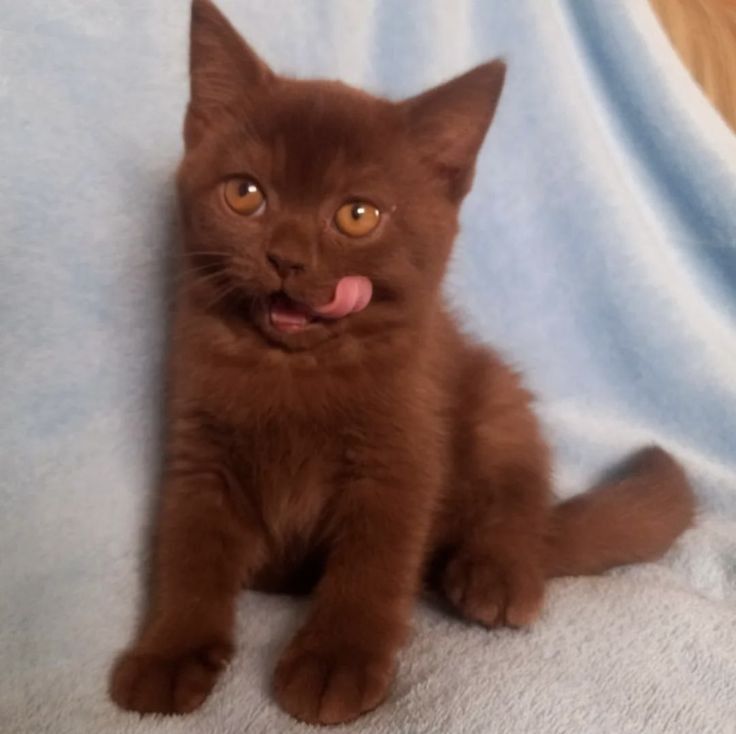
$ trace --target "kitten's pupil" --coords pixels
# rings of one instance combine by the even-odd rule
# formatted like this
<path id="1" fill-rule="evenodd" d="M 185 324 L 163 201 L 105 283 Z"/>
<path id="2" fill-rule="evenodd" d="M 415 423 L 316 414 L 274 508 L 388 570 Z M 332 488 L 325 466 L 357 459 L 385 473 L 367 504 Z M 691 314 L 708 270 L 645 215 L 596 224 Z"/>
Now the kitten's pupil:
<path id="1" fill-rule="evenodd" d="M 252 193 L 256 193 L 256 186 L 251 182 L 244 181 L 240 183 L 238 193 L 240 197 L 245 197 Z"/>
<path id="2" fill-rule="evenodd" d="M 360 219 L 365 213 L 365 206 L 360 204 L 354 204 L 351 210 L 351 214 L 352 218 L 356 221 Z"/>

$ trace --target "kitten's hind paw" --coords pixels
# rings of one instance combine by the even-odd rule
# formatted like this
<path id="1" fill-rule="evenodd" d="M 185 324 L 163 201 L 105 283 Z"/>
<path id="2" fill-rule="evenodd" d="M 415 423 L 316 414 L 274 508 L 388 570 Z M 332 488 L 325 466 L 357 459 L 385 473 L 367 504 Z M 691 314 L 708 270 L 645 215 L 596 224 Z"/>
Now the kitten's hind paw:
<path id="1" fill-rule="evenodd" d="M 488 627 L 502 626 L 523 627 L 529 626 L 538 616 L 542 606 L 544 591 L 544 579 L 539 567 L 519 561 L 501 562 L 492 556 L 476 552 L 460 551 L 450 559 L 442 574 L 441 587 L 448 600 L 463 617 Z"/>

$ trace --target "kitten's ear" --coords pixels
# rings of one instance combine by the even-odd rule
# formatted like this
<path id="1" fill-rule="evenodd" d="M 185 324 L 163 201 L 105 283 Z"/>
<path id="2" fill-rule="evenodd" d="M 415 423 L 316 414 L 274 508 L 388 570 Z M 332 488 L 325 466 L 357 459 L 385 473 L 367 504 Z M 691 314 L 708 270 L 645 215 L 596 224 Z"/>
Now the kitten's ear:
<path id="1" fill-rule="evenodd" d="M 460 76 L 401 103 L 407 110 L 411 134 L 423 157 L 435 167 L 439 175 L 447 180 L 450 197 L 459 202 L 468 191 L 472 182 L 476 157 L 492 120 L 503 88 L 506 69 L 505 63 L 499 59 L 480 65 Z"/>
<path id="2" fill-rule="evenodd" d="M 274 80 L 275 76 L 270 69 L 250 47 L 225 17 L 210 0 L 193 0 L 191 10 L 190 53 L 190 73 L 191 95 L 185 130 L 185 140 L 188 147 L 198 139 L 204 126 L 219 112 L 225 111 L 265 88 Z"/>

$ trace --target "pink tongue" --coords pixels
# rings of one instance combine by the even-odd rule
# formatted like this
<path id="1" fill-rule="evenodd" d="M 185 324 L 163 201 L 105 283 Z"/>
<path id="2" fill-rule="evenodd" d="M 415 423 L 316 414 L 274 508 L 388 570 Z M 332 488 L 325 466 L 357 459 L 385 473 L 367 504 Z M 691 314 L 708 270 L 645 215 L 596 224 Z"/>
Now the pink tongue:
<path id="1" fill-rule="evenodd" d="M 339 319 L 349 314 L 361 311 L 369 304 L 372 296 L 372 282 L 364 276 L 345 276 L 338 283 L 332 301 L 322 306 L 313 309 L 320 317 L 331 319 Z"/>

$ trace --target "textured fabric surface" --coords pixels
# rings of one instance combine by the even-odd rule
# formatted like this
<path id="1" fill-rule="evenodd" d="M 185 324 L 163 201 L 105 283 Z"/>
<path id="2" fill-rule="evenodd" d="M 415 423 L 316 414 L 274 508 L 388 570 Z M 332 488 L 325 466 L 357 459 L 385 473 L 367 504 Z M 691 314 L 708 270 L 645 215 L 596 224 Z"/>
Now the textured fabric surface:
<path id="1" fill-rule="evenodd" d="M 485 632 L 422 604 L 389 701 L 346 732 L 726 733 L 736 732 L 736 141 L 681 67 L 644 0 L 267 0 L 222 0 L 222 7 L 277 70 L 302 75 L 336 76 L 392 96 L 408 95 L 496 54 L 509 61 L 508 83 L 467 204 L 448 292 L 473 330 L 523 369 L 536 392 L 555 455 L 560 495 L 576 492 L 609 463 L 643 442 L 658 441 L 682 458 L 696 486 L 701 509 L 698 523 L 663 561 L 590 579 L 553 581 L 544 615 L 531 632 Z M 0 0 L 0 731 L 11 734 L 307 732 L 278 710 L 268 695 L 269 676 L 279 650 L 304 614 L 305 602 L 245 593 L 240 603 L 238 656 L 202 710 L 185 719 L 140 718 L 117 710 L 105 698 L 109 665 L 132 635 L 143 589 L 149 510 L 158 464 L 161 370 L 167 294 L 167 255 L 176 236 L 172 176 L 181 149 L 180 128 L 186 95 L 187 3 L 183 0 Z"/>

